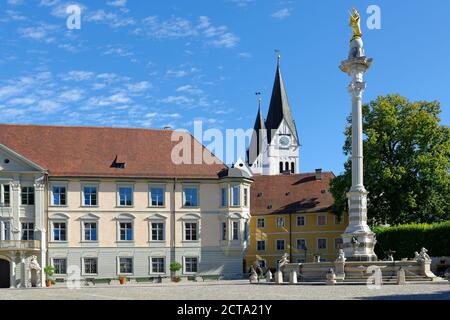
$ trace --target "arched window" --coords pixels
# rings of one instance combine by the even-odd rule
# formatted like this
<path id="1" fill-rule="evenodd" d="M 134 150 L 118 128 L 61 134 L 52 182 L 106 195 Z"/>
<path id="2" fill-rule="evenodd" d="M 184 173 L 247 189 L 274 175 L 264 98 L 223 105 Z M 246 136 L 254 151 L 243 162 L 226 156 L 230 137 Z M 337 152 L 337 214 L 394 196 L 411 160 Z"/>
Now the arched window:
<path id="1" fill-rule="evenodd" d="M 289 169 L 289 162 L 285 162 L 285 171 L 287 172 L 291 171 Z"/>
<path id="2" fill-rule="evenodd" d="M 283 162 L 280 162 L 279 165 L 280 173 L 283 173 Z"/>
<path id="3" fill-rule="evenodd" d="M 291 162 L 291 173 L 293 173 L 294 175 L 295 171 L 295 163 L 293 162 Z"/>

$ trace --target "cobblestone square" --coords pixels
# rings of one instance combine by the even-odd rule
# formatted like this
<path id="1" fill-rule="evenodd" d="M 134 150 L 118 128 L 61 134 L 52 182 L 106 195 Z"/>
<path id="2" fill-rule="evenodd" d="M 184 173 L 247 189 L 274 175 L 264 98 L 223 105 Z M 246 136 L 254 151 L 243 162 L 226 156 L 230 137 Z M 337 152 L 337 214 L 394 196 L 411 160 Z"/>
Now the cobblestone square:
<path id="1" fill-rule="evenodd" d="M 379 299 L 386 300 L 450 300 L 450 283 L 409 284 L 401 286 L 397 285 L 385 285 L 380 289 L 369 289 L 364 285 L 344 285 L 328 286 L 321 284 L 276 285 L 258 284 L 251 285 L 245 280 L 233 281 L 189 282 L 140 285 L 118 285 L 90 287 L 83 287 L 79 289 L 69 289 L 62 285 L 51 288 L 21 289 L 0 289 L 0 300 L 100 300 L 367 300 Z"/>

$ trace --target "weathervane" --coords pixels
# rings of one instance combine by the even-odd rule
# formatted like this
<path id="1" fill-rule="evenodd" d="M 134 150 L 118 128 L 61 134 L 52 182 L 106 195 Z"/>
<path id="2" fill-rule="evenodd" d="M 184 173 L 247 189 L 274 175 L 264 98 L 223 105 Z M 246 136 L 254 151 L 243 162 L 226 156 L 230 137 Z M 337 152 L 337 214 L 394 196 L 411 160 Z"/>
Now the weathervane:
<path id="1" fill-rule="evenodd" d="M 258 98 L 258 103 L 260 108 L 261 104 L 261 92 L 257 91 L 256 93 L 255 91 L 255 94 Z"/>
<path id="2" fill-rule="evenodd" d="M 277 55 L 277 60 L 279 64 L 280 62 L 281 56 L 280 52 L 281 54 L 281 51 L 277 49 L 274 50 L 276 55 Z"/>

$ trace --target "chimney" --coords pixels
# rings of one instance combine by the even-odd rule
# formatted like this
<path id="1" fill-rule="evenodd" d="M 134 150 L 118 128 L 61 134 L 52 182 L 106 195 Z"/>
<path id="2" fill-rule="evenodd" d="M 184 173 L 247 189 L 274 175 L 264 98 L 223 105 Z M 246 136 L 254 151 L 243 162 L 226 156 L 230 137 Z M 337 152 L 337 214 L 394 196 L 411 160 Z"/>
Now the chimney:
<path id="1" fill-rule="evenodd" d="M 316 169 L 315 172 L 315 180 L 322 180 L 322 169 Z"/>

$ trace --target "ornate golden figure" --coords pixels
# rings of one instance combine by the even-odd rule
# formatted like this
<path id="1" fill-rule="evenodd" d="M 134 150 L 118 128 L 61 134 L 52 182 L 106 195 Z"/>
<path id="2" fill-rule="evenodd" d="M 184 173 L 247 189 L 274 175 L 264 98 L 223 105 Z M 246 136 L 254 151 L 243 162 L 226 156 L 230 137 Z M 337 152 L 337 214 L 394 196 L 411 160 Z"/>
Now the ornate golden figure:
<path id="1" fill-rule="evenodd" d="M 351 13 L 350 14 L 350 20 L 349 24 L 351 27 L 353 31 L 353 37 L 352 35 L 351 41 L 358 38 L 361 39 L 362 37 L 362 35 L 360 23 L 360 15 L 356 8 L 353 8 Z"/>

